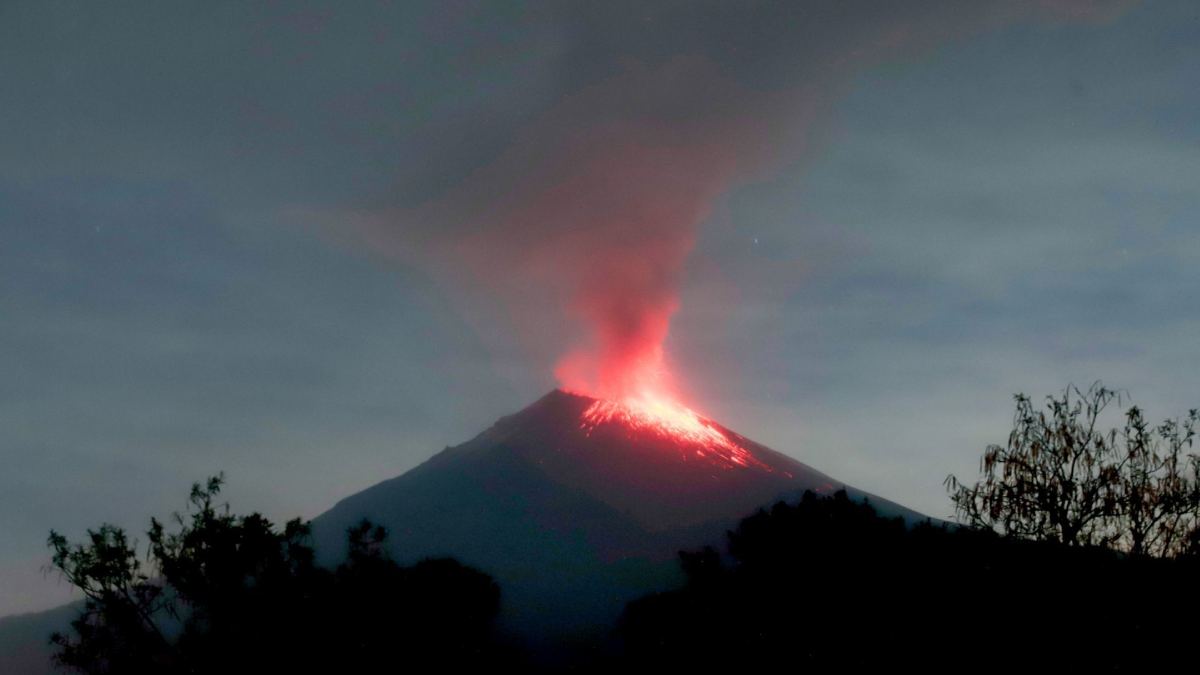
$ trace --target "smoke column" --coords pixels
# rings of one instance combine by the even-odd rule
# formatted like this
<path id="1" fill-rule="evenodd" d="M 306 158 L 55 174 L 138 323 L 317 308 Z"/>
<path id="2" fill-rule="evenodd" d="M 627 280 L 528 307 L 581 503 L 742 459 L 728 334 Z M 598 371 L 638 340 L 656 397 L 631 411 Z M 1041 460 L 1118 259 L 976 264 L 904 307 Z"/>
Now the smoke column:
<path id="1" fill-rule="evenodd" d="M 678 310 L 681 275 L 701 224 L 722 195 L 740 182 L 755 179 L 779 164 L 804 161 L 812 130 L 856 72 L 889 59 L 918 55 L 942 43 L 1023 20 L 1075 21 L 1101 19 L 1121 7 L 1113 3 L 1032 0 L 1027 2 L 800 3 L 754 6 L 754 30 L 723 34 L 722 12 L 734 12 L 730 25 L 745 19 L 735 7 L 716 5 L 708 25 L 695 24 L 697 13 L 668 3 L 658 14 L 663 35 L 649 35 L 644 43 L 621 43 L 629 15 L 621 15 L 605 30 L 601 6 L 578 8 L 579 16 L 554 17 L 584 54 L 568 54 L 567 62 L 618 61 L 610 76 L 579 76 L 585 83 L 566 87 L 560 100 L 514 137 L 508 148 L 442 194 L 418 206 L 354 214 L 361 231 L 376 246 L 453 283 L 464 294 L 482 293 L 520 316 L 515 329 L 536 333 L 565 318 L 566 343 L 553 367 L 563 387 L 613 400 L 643 394 L 674 397 L 663 351 L 673 314 Z"/>

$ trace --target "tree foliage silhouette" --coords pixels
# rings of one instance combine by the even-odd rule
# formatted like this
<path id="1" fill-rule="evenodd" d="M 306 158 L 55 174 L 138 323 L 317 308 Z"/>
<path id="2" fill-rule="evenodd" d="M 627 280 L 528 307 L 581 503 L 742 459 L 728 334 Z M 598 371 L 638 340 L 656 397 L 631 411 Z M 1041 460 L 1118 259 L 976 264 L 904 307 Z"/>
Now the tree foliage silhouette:
<path id="1" fill-rule="evenodd" d="M 84 543 L 72 544 L 55 531 L 49 535 L 53 566 L 86 597 L 84 610 L 72 624 L 74 635 L 54 634 L 58 664 L 81 673 L 365 672 L 435 661 L 445 666 L 467 667 L 497 654 L 489 631 L 499 606 L 499 589 L 488 576 L 449 560 L 427 560 L 410 567 L 398 565 L 385 551 L 386 530 L 365 521 L 348 532 L 350 554 L 334 571 L 316 566 L 307 523 L 295 519 L 278 528 L 260 514 L 236 515 L 217 501 L 224 479 L 219 476 L 192 487 L 187 513 L 173 515 L 173 529 L 152 518 L 145 558 L 122 529 L 107 524 L 89 532 Z"/>
<path id="2" fill-rule="evenodd" d="M 927 522 L 907 526 L 902 520 L 881 518 L 868 503 L 852 501 L 844 492 L 822 497 L 809 492 L 796 504 L 780 503 L 743 520 L 727 537 L 726 556 L 711 548 L 680 555 L 687 582 L 682 588 L 630 602 L 618 630 L 624 646 L 623 661 L 610 667 L 675 672 L 777 672 L 813 669 L 848 671 L 1007 672 L 1034 667 L 1076 672 L 1107 670 L 1150 671 L 1186 660 L 1192 625 L 1181 618 L 1200 598 L 1195 586 L 1196 561 L 1124 556 L 1108 549 L 1001 537 L 994 532 Z M 1165 592 L 1146 592 L 1150 582 Z"/>
<path id="3" fill-rule="evenodd" d="M 981 460 L 981 478 L 971 486 L 950 475 L 946 481 L 959 522 L 1021 538 L 1055 541 L 1071 546 L 1100 545 L 1137 555 L 1168 557 L 1197 554 L 1200 543 L 1200 458 L 1187 452 L 1193 442 L 1199 413 L 1193 409 L 1186 417 L 1151 426 L 1136 405 L 1122 411 L 1119 425 L 1104 429 L 1113 405 L 1122 403 L 1119 393 L 1097 384 L 1085 391 L 1071 385 L 1061 395 L 1047 397 L 1046 409 L 1038 410 L 1027 395 L 1017 395 L 1013 428 L 1005 445 L 989 445 Z"/>

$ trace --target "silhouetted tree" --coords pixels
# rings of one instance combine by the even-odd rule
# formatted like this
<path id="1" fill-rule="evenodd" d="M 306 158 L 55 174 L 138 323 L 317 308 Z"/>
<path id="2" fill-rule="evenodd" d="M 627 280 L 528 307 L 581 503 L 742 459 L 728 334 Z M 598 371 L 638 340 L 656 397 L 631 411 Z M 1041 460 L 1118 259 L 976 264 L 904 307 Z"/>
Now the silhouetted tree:
<path id="1" fill-rule="evenodd" d="M 1200 523 L 1200 488 L 1196 487 L 1200 460 L 1184 452 L 1193 442 L 1197 413 L 1194 409 L 1184 420 L 1169 420 L 1154 428 L 1147 424 L 1140 409 L 1133 405 L 1123 412 L 1124 424 L 1105 429 L 1105 411 L 1122 401 L 1117 393 L 1097 383 L 1085 392 L 1071 385 L 1059 396 L 1047 397 L 1046 410 L 1037 410 L 1028 396 L 1017 395 L 1013 429 L 1006 444 L 988 446 L 981 460 L 981 478 L 973 485 L 962 484 L 954 475 L 945 480 L 960 522 L 1020 538 L 1055 541 L 1071 546 L 1102 545 L 1139 555 L 1174 556 L 1186 553 Z"/>
<path id="2" fill-rule="evenodd" d="M 1033 668 L 1080 672 L 1095 670 L 1149 671 L 1186 661 L 1192 624 L 1187 618 L 1198 599 L 1194 561 L 1124 556 L 1103 548 L 1016 539 L 989 531 L 926 522 L 907 527 L 901 520 L 880 517 L 869 504 L 850 500 L 843 491 L 824 498 L 809 492 L 794 504 L 782 503 L 744 519 L 728 536 L 727 554 L 722 560 L 712 548 L 680 556 L 687 579 L 682 588 L 636 600 L 628 605 L 618 631 L 624 646 L 623 661 L 610 667 L 676 672 L 779 672 L 829 668 L 843 671 L 1002 672 Z M 1149 580 L 1164 592 L 1147 592 Z"/>
<path id="3" fill-rule="evenodd" d="M 86 597 L 84 611 L 72 624 L 74 635 L 54 634 L 59 665 L 85 673 L 371 672 L 434 661 L 444 666 L 469 666 L 495 654 L 489 630 L 499 607 L 499 589 L 488 576 L 449 560 L 428 560 L 406 568 L 389 558 L 383 545 L 388 532 L 365 521 L 348 532 L 350 555 L 335 571 L 315 566 L 307 524 L 293 519 L 280 530 L 260 514 L 236 515 L 216 502 L 224 479 L 216 477 L 192 487 L 187 514 L 174 514 L 174 531 L 152 518 L 145 559 L 138 556 L 136 544 L 119 528 L 107 524 L 89 532 L 86 542 L 74 545 L 53 531 L 49 538 L 53 566 Z"/>
<path id="4" fill-rule="evenodd" d="M 1200 457 L 1185 452 L 1193 443 L 1198 415 L 1194 409 L 1182 420 L 1167 420 L 1153 428 L 1146 422 L 1140 409 L 1133 406 L 1128 410 L 1122 436 L 1126 462 L 1119 469 L 1119 478 L 1114 493 L 1114 505 L 1108 526 L 1114 545 L 1135 555 L 1171 557 L 1196 553 L 1194 543 L 1200 528 Z"/>

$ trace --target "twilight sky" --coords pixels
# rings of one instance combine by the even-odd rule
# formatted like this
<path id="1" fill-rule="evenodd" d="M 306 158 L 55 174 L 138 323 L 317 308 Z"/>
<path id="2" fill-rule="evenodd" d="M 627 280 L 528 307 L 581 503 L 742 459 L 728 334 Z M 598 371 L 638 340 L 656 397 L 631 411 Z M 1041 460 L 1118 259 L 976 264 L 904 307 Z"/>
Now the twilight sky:
<path id="1" fill-rule="evenodd" d="M 105 520 L 142 531 L 151 517 L 182 507 L 189 483 L 224 469 L 235 509 L 314 517 L 342 497 L 406 470 L 549 391 L 565 353 L 609 338 L 594 329 L 616 307 L 639 337 L 670 325 L 666 357 L 686 401 L 730 427 L 845 481 L 935 516 L 948 516 L 945 475 L 973 476 L 984 445 L 1006 438 L 1016 391 L 1039 396 L 1101 378 L 1162 419 L 1200 405 L 1200 221 L 1200 7 L 1188 0 L 1129 3 L 1059 0 L 741 3 L 124 3 L 0 2 L 0 615 L 48 607 L 68 597 L 66 586 L 42 574 L 50 527 L 74 537 Z"/>

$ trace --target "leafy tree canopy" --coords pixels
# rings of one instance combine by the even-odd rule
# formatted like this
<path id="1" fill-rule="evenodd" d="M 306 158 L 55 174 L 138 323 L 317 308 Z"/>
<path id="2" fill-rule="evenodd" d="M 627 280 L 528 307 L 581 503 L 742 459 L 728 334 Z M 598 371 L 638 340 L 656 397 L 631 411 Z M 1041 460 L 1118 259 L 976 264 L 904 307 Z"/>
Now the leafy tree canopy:
<path id="1" fill-rule="evenodd" d="M 624 648 L 620 663 L 608 664 L 611 671 L 627 668 L 661 672 L 790 672 L 816 669 L 837 672 L 1012 672 L 1033 667 L 1065 672 L 1111 671 L 1148 672 L 1188 662 L 1192 625 L 1186 618 L 1198 600 L 1195 561 L 1126 556 L 1101 548 L 1004 537 L 990 531 L 927 522 L 910 527 L 900 520 L 880 517 L 869 504 L 850 500 L 844 492 L 822 497 L 809 492 L 798 503 L 779 503 L 744 520 L 728 536 L 724 553 L 712 547 L 680 554 L 687 581 L 683 588 L 638 599 L 628 605 L 619 630 Z"/>
<path id="2" fill-rule="evenodd" d="M 1061 395 L 1047 397 L 1045 407 L 1039 410 L 1028 396 L 1017 395 L 1013 427 L 1006 444 L 988 446 L 980 462 L 980 480 L 969 486 L 951 475 L 946 481 L 960 522 L 1021 538 L 1054 541 L 1072 546 L 1099 545 L 1141 556 L 1172 557 L 1200 554 L 1200 457 L 1190 453 L 1199 416 L 1195 409 L 1182 418 L 1151 425 L 1136 405 L 1117 411 L 1123 401 L 1119 393 L 1097 384 L 1085 391 L 1069 386 Z"/>
<path id="3" fill-rule="evenodd" d="M 102 673 L 373 672 L 428 662 L 465 667 L 496 655 L 490 627 L 499 607 L 499 588 L 488 576 L 448 559 L 426 560 L 406 568 L 388 557 L 384 545 L 387 531 L 366 521 L 349 531 L 349 557 L 333 571 L 316 566 L 307 523 L 295 519 L 279 528 L 259 514 L 237 515 L 217 501 L 224 479 L 219 476 L 192 487 L 187 512 L 174 514 L 169 525 L 152 518 L 145 555 L 121 528 L 106 524 L 88 532 L 84 542 L 73 544 L 55 531 L 49 537 L 53 566 L 86 597 L 84 611 L 72 624 L 72 634 L 53 635 L 59 665 L 81 673 Z"/>

